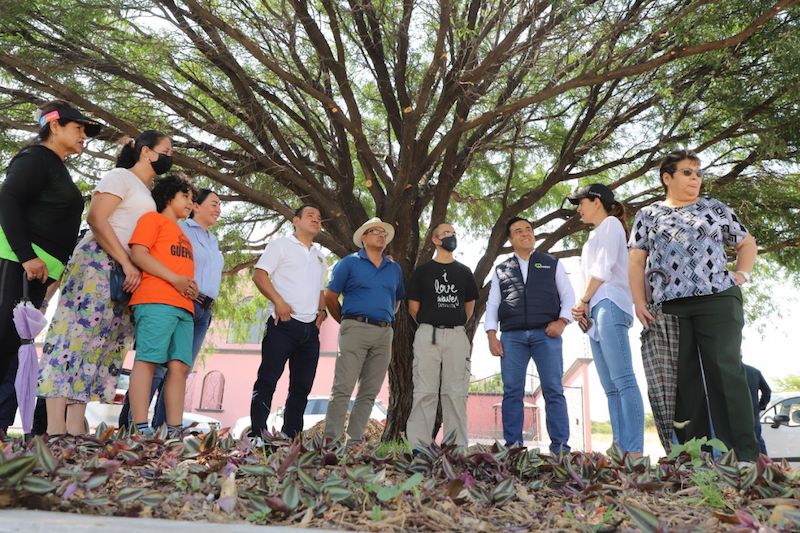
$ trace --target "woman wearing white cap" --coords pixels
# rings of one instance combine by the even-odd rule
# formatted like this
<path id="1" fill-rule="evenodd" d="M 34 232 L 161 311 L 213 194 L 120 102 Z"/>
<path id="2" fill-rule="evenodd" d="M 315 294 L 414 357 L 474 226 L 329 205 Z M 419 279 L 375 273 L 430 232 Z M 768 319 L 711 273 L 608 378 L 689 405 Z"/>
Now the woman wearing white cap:
<path id="1" fill-rule="evenodd" d="M 595 227 L 582 250 L 581 269 L 585 287 L 583 295 L 572 309 L 573 316 L 588 332 L 596 369 L 607 397 L 614 441 L 622 451 L 640 456 L 643 449 L 644 414 L 642 397 L 634 374 L 628 331 L 633 323 L 632 298 L 628 283 L 625 211 L 621 203 L 615 200 L 612 190 L 601 184 L 595 183 L 579 190 L 567 199 L 577 207 L 581 220 Z"/>

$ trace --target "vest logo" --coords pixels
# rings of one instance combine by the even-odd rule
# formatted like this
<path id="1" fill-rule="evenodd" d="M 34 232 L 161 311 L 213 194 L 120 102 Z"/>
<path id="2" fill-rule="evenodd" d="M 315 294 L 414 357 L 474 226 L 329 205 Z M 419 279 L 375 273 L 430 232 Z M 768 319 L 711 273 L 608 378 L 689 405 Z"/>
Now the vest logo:
<path id="1" fill-rule="evenodd" d="M 539 269 L 551 269 L 551 266 L 549 265 L 545 265 L 539 262 L 535 262 L 537 263 L 534 263 L 534 268 Z"/>

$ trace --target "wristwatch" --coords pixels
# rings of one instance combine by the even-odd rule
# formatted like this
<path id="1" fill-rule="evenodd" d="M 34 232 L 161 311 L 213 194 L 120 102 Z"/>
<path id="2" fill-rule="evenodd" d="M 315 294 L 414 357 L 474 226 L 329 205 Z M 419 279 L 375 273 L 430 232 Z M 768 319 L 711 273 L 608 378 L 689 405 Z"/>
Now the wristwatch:
<path id="1" fill-rule="evenodd" d="M 750 273 L 747 273 L 749 272 L 738 270 L 740 271 L 736 271 L 737 274 L 741 275 L 744 279 L 745 282 L 748 282 L 750 279 Z"/>

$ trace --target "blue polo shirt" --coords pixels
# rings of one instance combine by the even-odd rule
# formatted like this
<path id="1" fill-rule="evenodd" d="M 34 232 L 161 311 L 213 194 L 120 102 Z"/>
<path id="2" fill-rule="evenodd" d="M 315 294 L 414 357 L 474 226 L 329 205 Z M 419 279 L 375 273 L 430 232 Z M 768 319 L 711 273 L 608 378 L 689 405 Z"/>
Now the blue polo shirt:
<path id="1" fill-rule="evenodd" d="M 335 265 L 328 287 L 333 292 L 344 295 L 341 314 L 363 316 L 374 320 L 393 321 L 396 302 L 405 298 L 402 270 L 397 263 L 384 257 L 380 265 L 377 269 L 363 250 L 343 258 Z"/>

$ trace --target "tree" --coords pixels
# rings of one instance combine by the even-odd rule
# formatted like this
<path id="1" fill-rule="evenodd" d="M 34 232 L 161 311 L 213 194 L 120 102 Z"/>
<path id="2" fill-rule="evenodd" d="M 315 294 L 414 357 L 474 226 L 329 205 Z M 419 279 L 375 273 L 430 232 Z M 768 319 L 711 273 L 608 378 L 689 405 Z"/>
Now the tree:
<path id="1" fill-rule="evenodd" d="M 779 392 L 800 391 L 800 375 L 794 374 L 790 374 L 781 379 L 777 379 L 774 384 L 773 388 L 775 392 Z"/>
<path id="2" fill-rule="evenodd" d="M 558 244 L 562 255 L 576 254 L 584 235 L 574 212 L 560 208 L 564 195 L 579 183 L 600 180 L 615 188 L 632 213 L 661 196 L 658 178 L 651 171 L 666 150 L 682 145 L 699 150 L 717 177 L 708 186 L 756 229 L 763 249 L 787 265 L 797 261 L 798 221 L 786 208 L 796 209 L 798 192 L 791 164 L 797 162 L 798 0 L 494 0 L 373 2 L 206 0 L 33 0 L 5 5 L 0 13 L 1 122 L 6 128 L 0 147 L 17 146 L 33 106 L 53 96 L 69 99 L 109 125 L 96 161 L 81 159 L 81 173 L 96 176 L 96 162 L 109 159 L 115 138 L 154 126 L 174 135 L 179 166 L 227 191 L 226 198 L 249 206 L 236 212 L 225 242 L 233 269 L 251 265 L 264 240 L 256 231 L 265 223 L 288 219 L 299 200 L 319 205 L 325 219 L 321 244 L 340 257 L 353 251 L 351 234 L 374 213 L 398 228 L 390 252 L 407 273 L 433 254 L 427 230 L 446 219 L 488 241 L 474 274 L 483 282 L 505 245 L 504 224 L 515 215 L 529 216 L 539 234 L 539 250 L 548 251 Z M 387 438 L 399 436 L 410 409 L 412 321 L 403 309 L 396 322 Z M 484 286 L 470 331 L 483 311 L 488 288 Z"/>

